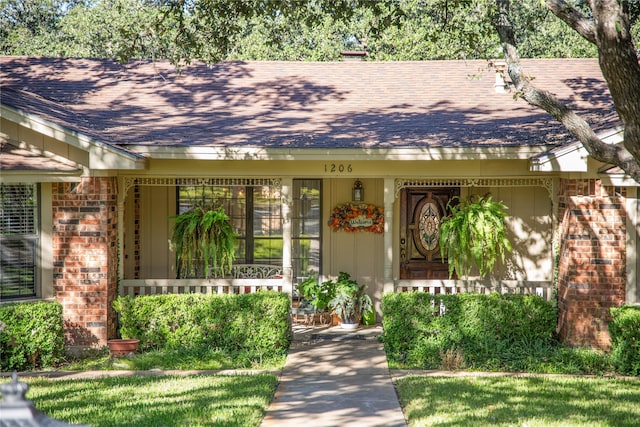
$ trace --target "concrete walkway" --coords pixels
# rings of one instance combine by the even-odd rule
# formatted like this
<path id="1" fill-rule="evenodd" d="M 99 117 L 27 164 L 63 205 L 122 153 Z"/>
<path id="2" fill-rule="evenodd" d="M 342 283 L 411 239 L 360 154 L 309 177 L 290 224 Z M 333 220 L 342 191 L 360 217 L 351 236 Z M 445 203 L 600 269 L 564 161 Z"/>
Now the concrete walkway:
<path id="1" fill-rule="evenodd" d="M 304 427 L 363 426 L 403 427 L 407 425 L 390 375 L 383 347 L 378 338 L 382 331 L 380 327 L 368 327 L 353 331 L 345 331 L 338 327 L 326 328 L 308 328 L 294 326 L 294 339 L 273 400 L 268 409 L 261 427 L 275 427 L 300 426 Z"/>

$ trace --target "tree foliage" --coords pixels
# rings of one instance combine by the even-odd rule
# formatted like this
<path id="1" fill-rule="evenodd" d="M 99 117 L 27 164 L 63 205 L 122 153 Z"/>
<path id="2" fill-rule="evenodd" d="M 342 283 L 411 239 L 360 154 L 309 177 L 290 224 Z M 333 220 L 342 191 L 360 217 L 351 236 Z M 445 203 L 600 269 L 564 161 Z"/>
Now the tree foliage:
<path id="1" fill-rule="evenodd" d="M 588 42 L 596 46 L 601 70 L 609 88 L 617 112 L 624 126 L 624 145 L 610 145 L 604 142 L 587 121 L 551 93 L 535 86 L 520 64 L 518 46 L 511 15 L 511 5 L 509 0 L 496 0 L 495 28 L 500 38 L 509 73 L 519 96 L 529 103 L 546 111 L 563 124 L 570 133 L 580 141 L 592 157 L 600 161 L 618 166 L 634 179 L 640 183 L 640 66 L 631 26 L 630 2 L 617 0 L 592 0 L 582 4 L 586 9 L 582 10 L 573 2 L 561 0 L 547 0 L 546 5 L 551 11 Z"/>
<path id="2" fill-rule="evenodd" d="M 213 1 L 183 3 L 172 1 L 133 0 L 78 0 L 67 2 L 56 0 L 0 0 L 3 37 L 0 49 L 3 54 L 115 58 L 123 61 L 135 57 L 160 59 L 215 62 L 222 59 L 327 61 L 340 59 L 340 51 L 366 49 L 371 60 L 412 60 L 494 58 L 500 54 L 500 41 L 489 20 L 491 1 L 432 1 L 404 0 L 393 2 L 343 1 L 312 2 L 300 0 L 283 2 Z M 514 14 L 522 55 L 528 57 L 573 57 L 594 56 L 596 51 L 537 1 L 527 0 Z"/>

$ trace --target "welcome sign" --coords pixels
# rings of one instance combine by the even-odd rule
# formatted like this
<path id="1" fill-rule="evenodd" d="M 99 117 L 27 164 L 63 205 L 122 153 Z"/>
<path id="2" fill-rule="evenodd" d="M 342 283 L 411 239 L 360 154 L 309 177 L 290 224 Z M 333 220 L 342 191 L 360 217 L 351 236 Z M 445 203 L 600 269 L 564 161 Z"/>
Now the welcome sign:
<path id="1" fill-rule="evenodd" d="M 377 233 L 384 233 L 384 211 L 382 207 L 377 207 L 372 204 L 355 204 L 347 203 L 339 205 L 334 208 L 328 223 L 329 227 L 334 231 L 339 231 L 352 232 L 361 231 Z"/>

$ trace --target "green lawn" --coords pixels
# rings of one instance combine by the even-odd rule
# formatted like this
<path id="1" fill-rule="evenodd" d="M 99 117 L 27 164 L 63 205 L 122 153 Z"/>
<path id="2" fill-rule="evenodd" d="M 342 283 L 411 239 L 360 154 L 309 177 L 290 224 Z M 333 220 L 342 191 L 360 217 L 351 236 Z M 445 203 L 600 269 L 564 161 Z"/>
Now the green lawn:
<path id="1" fill-rule="evenodd" d="M 104 427 L 111 426 L 250 426 L 259 426 L 269 403 L 275 391 L 277 380 L 274 375 L 266 374 L 222 376 L 170 376 L 148 377 L 123 377 L 88 380 L 71 380 L 19 379 L 31 385 L 26 397 L 33 401 L 36 408 L 48 416 L 71 423 Z"/>
<path id="2" fill-rule="evenodd" d="M 558 376 L 515 377 L 507 375 L 501 376 L 431 377 L 423 376 L 408 376 L 397 380 L 398 393 L 410 426 L 573 426 L 637 426 L 640 419 L 640 380 Z M 250 375 L 204 375 L 182 376 L 122 377 L 82 380 L 20 378 L 31 386 L 27 396 L 38 409 L 49 416 L 68 422 L 104 426 L 259 426 L 275 391 L 277 378 L 273 375 L 265 373 Z"/>
<path id="3" fill-rule="evenodd" d="M 491 377 L 428 377 L 413 376 L 398 379 L 397 384 L 400 401 L 411 426 L 537 426 L 640 426 L 640 380 L 617 380 L 602 378 L 574 377 L 513 377 L 509 376 Z"/>

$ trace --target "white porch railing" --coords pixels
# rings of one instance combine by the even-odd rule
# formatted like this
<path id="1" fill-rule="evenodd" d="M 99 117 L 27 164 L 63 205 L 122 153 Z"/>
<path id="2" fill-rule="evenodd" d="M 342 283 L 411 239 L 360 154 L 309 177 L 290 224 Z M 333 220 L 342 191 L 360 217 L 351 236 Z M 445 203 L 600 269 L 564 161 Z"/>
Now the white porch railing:
<path id="1" fill-rule="evenodd" d="M 121 280 L 120 285 L 119 294 L 132 296 L 147 295 L 181 293 L 196 293 L 215 294 L 238 293 L 252 293 L 261 290 L 270 290 L 283 291 L 283 279 L 146 279 L 144 280 Z"/>
<path id="2" fill-rule="evenodd" d="M 503 294 L 521 294 L 536 295 L 541 297 L 546 300 L 553 300 L 553 287 L 551 281 L 528 281 L 506 280 L 493 282 L 481 280 L 400 280 L 396 282 L 395 292 L 426 292 L 432 294 L 444 294 L 467 293 L 471 292 L 485 294 L 496 292 Z"/>
<path id="3" fill-rule="evenodd" d="M 262 290 L 269 290 L 284 291 L 284 281 L 280 276 L 273 278 L 244 278 L 222 279 L 160 279 L 120 280 L 119 294 L 132 296 L 161 294 L 184 293 L 223 294 L 232 293 L 240 294 L 253 293 Z M 524 294 L 537 295 L 546 300 L 554 299 L 552 282 L 544 281 L 506 281 L 494 282 L 466 280 L 400 280 L 396 282 L 395 292 L 425 292 L 436 295 L 441 294 L 467 293 L 472 292 L 486 294 L 492 292 L 498 292 L 504 294 Z"/>
<path id="4" fill-rule="evenodd" d="M 253 293 L 259 290 L 270 290 L 283 291 L 282 267 L 278 266 L 261 264 L 237 264 L 232 266 L 232 278 L 216 279 L 157 279 L 135 280 L 121 280 L 119 294 L 132 296 L 179 293 L 202 293 L 206 294 L 245 293 Z"/>

